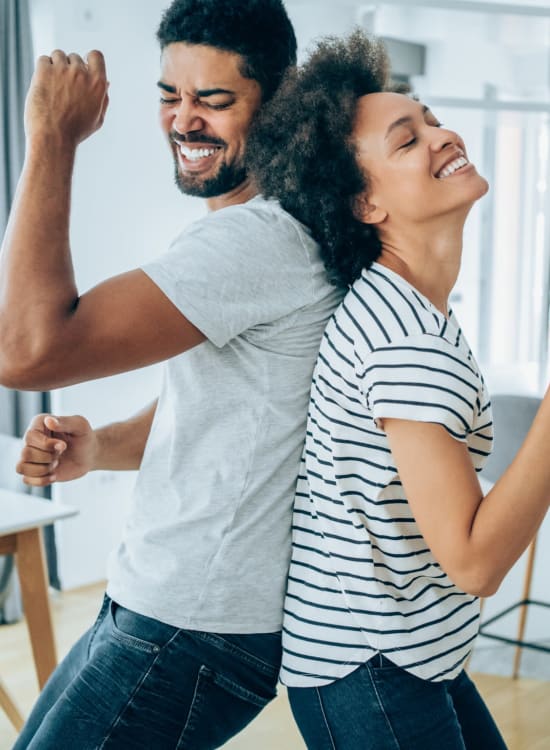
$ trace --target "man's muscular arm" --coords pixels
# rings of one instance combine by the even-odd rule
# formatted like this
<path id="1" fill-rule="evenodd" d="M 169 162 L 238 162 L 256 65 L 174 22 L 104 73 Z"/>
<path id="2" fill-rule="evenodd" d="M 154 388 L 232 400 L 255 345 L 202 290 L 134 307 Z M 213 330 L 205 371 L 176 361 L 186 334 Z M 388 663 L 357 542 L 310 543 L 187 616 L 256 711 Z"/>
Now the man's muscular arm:
<path id="1" fill-rule="evenodd" d="M 86 63 L 77 55 L 68 55 L 58 50 L 50 57 L 39 58 L 27 99 L 25 119 L 27 146 L 26 157 L 0 256 L 0 382 L 10 387 L 45 390 L 133 369 L 172 357 L 203 341 L 205 336 L 186 319 L 144 272 L 138 269 L 110 279 L 80 296 L 76 287 L 69 241 L 69 222 L 72 173 L 77 145 L 101 126 L 107 106 L 107 82 L 103 56 L 98 52 L 91 52 Z"/>
<path id="2" fill-rule="evenodd" d="M 24 437 L 24 445 L 16 469 L 27 485 L 43 487 L 56 482 L 69 481 L 80 477 L 92 470 L 135 470 L 139 469 L 157 405 L 157 400 L 129 419 L 93 430 L 87 420 L 82 416 L 60 417 L 44 414 L 36 416 L 32 421 Z"/>

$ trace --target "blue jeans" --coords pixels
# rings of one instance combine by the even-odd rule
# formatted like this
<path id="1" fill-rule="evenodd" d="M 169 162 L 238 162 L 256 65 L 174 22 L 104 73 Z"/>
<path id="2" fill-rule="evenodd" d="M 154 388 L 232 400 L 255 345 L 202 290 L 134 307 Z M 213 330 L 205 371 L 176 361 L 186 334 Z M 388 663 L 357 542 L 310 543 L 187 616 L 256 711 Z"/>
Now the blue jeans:
<path id="1" fill-rule="evenodd" d="M 249 723 L 275 695 L 281 652 L 280 633 L 249 635 L 223 635 L 179 629 L 129 611 L 106 597 L 96 623 L 76 644 L 48 681 L 15 745 L 13 750 L 134 750 L 209 750 L 220 746 Z"/>
<path id="2" fill-rule="evenodd" d="M 422 680 L 401 669 L 379 654 L 344 678 L 318 688 L 289 688 L 288 692 L 292 711 L 309 750 L 506 750 L 506 746 L 488 710 L 474 685 L 463 670 L 454 680 L 433 683 Z"/>

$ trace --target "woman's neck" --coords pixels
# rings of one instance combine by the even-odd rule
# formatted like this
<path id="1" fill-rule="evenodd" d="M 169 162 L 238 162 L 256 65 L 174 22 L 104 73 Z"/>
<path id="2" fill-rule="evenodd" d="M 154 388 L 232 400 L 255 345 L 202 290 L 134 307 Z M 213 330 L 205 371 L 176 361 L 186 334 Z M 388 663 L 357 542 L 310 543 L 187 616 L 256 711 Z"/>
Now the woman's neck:
<path id="1" fill-rule="evenodd" d="M 444 315 L 448 315 L 448 298 L 456 282 L 460 268 L 462 251 L 463 223 L 452 226 L 447 222 L 443 231 L 438 231 L 431 227 L 426 230 L 417 226 L 408 231 L 401 228 L 398 233 L 388 226 L 379 232 L 382 245 L 382 250 L 378 262 L 400 275 L 420 292 Z"/>

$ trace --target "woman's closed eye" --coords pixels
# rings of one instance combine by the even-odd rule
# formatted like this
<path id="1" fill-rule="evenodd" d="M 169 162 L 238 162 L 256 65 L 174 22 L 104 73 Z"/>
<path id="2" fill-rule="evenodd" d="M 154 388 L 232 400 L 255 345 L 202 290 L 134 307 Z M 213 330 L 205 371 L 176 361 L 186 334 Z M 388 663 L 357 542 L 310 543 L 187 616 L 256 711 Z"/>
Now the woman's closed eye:
<path id="1" fill-rule="evenodd" d="M 402 149 L 406 149 L 411 147 L 415 144 L 417 140 L 416 136 L 412 136 L 411 138 L 404 143 L 398 147 L 398 150 Z"/>
<path id="2" fill-rule="evenodd" d="M 412 147 L 417 141 L 417 137 L 411 134 L 405 142 L 398 146 L 398 150 L 402 149 L 406 149 Z M 431 127 L 441 128 L 444 124 L 436 120 L 435 121 L 425 123 Z"/>

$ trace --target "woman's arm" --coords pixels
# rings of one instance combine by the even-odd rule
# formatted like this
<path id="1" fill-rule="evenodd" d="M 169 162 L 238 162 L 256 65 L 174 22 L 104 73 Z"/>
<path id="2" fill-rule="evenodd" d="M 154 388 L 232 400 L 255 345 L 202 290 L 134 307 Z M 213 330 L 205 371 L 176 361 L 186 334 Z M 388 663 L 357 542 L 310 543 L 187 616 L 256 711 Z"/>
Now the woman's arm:
<path id="1" fill-rule="evenodd" d="M 433 554 L 450 578 L 465 591 L 482 597 L 495 593 L 503 578 L 524 551 L 542 523 L 550 503 L 550 462 L 547 457 L 550 440 L 550 390 L 546 395 L 523 445 L 512 463 L 488 494 L 484 497 L 466 445 L 452 438 L 441 425 L 387 418 L 383 423 L 409 504 L 420 529 Z"/>

